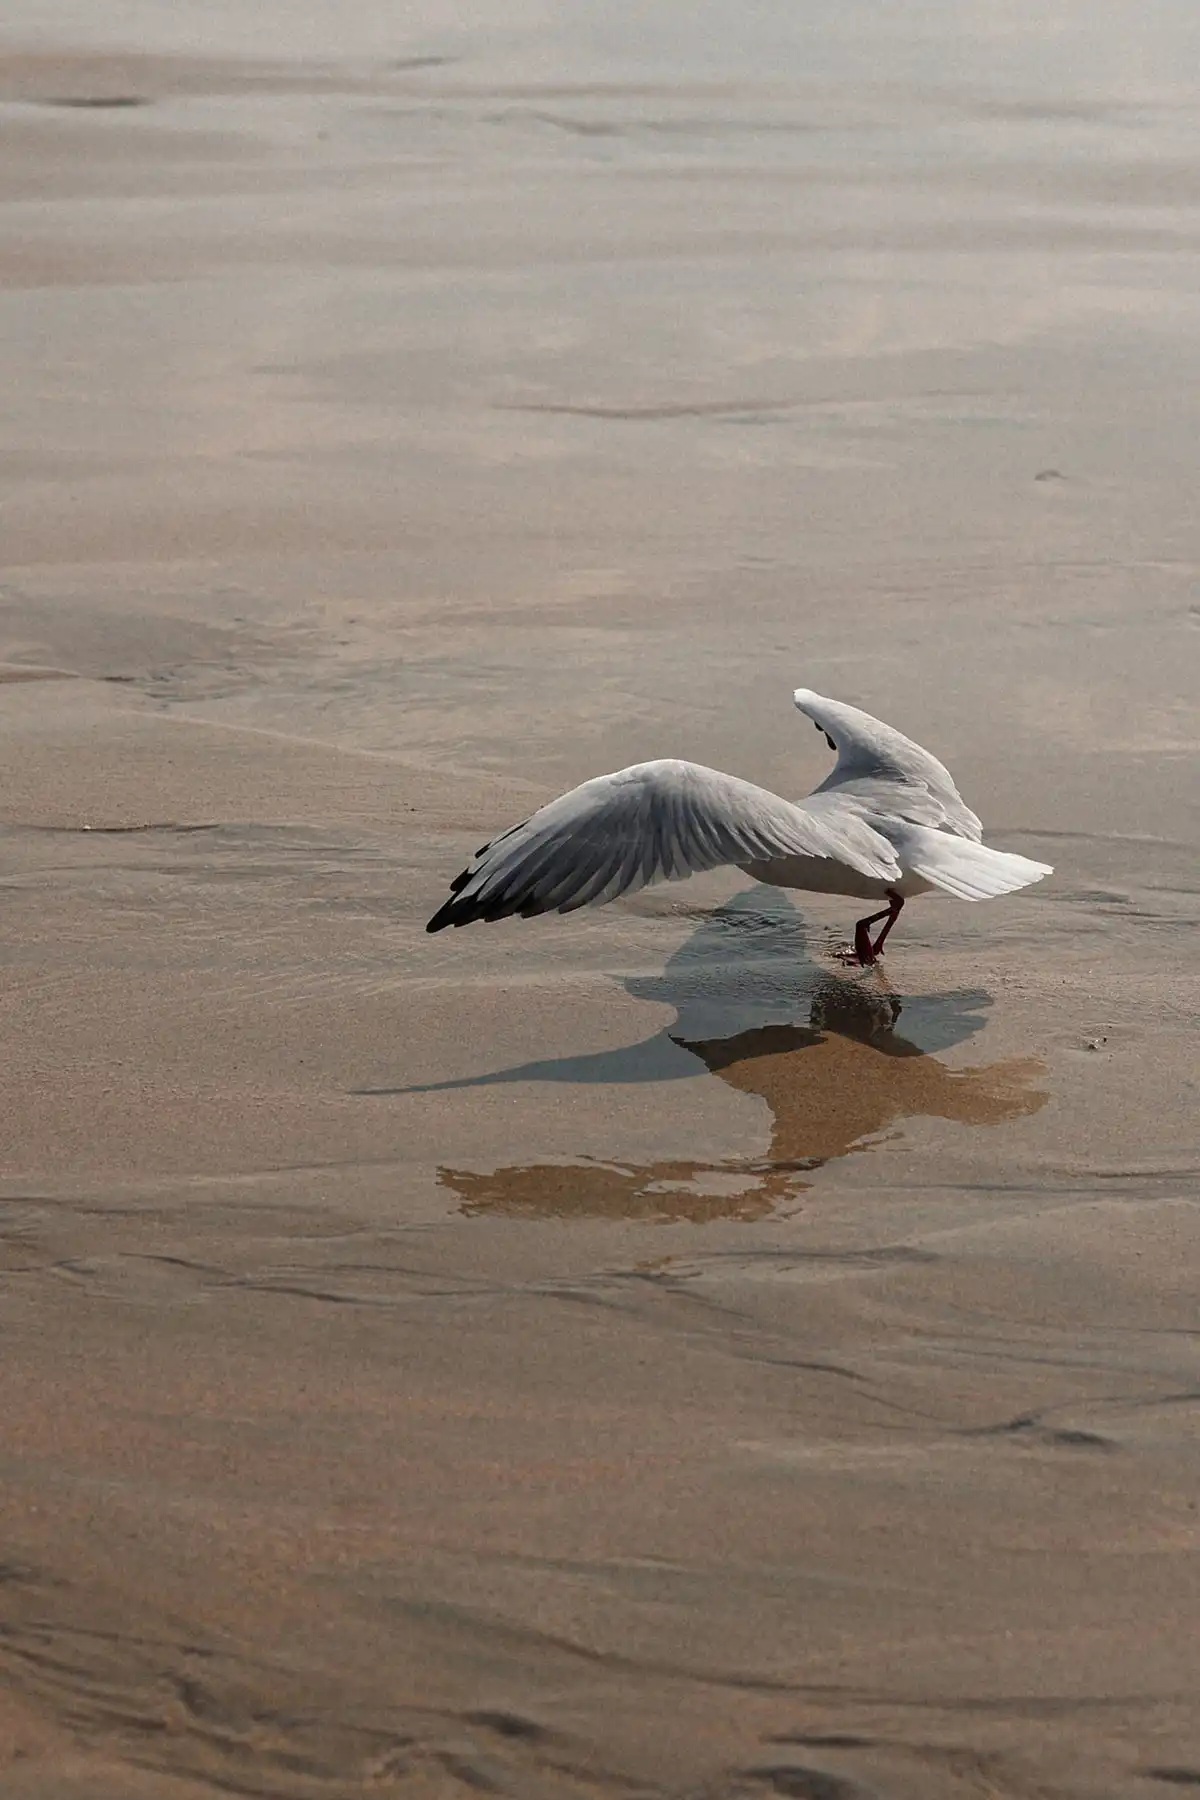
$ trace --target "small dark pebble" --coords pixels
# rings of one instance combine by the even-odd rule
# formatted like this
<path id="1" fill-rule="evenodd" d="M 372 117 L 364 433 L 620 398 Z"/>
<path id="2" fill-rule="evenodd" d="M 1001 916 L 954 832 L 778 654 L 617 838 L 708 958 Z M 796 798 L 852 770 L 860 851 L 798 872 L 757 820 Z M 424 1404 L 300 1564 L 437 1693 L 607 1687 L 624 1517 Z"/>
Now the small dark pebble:
<path id="1" fill-rule="evenodd" d="M 117 95 L 115 96 L 73 96 L 53 97 L 41 102 L 43 105 L 76 109 L 125 109 L 139 107 L 149 103 L 144 97 L 131 95 Z"/>
<path id="2" fill-rule="evenodd" d="M 469 1722 L 493 1731 L 506 1738 L 539 1741 L 547 1736 L 544 1729 L 533 1721 L 516 1714 L 502 1711 L 480 1710 L 465 1715 Z"/>
<path id="3" fill-rule="evenodd" d="M 825 1771 L 798 1764 L 778 1764 L 750 1769 L 746 1773 L 756 1780 L 769 1783 L 774 1792 L 788 1800 L 872 1800 L 871 1791 L 859 1783 Z"/>
<path id="4" fill-rule="evenodd" d="M 870 1748 L 876 1740 L 861 1735 L 846 1733 L 825 1733 L 796 1731 L 778 1734 L 769 1741 L 781 1744 L 790 1744 L 812 1748 Z"/>

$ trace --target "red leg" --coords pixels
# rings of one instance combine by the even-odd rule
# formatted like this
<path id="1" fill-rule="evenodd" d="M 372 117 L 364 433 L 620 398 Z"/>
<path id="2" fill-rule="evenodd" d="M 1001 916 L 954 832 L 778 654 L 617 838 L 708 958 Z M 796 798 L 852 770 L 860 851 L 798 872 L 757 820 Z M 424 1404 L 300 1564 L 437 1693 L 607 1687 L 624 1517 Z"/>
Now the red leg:
<path id="1" fill-rule="evenodd" d="M 887 921 L 874 944 L 873 950 L 876 957 L 882 954 L 883 946 L 887 937 L 899 916 L 904 906 L 904 898 L 893 890 L 888 890 L 889 905 Z"/>
<path id="2" fill-rule="evenodd" d="M 893 890 L 887 890 L 889 905 L 883 911 L 857 922 L 855 929 L 855 953 L 859 962 L 866 966 L 872 965 L 882 953 L 884 943 L 904 905 L 904 899 Z M 870 938 L 870 926 L 886 919 L 886 923 L 873 945 Z"/>
<path id="3" fill-rule="evenodd" d="M 857 922 L 855 927 L 854 950 L 855 959 L 862 965 L 869 966 L 875 962 L 875 953 L 870 936 L 870 926 L 880 919 L 885 918 L 889 915 L 885 912 Z"/>

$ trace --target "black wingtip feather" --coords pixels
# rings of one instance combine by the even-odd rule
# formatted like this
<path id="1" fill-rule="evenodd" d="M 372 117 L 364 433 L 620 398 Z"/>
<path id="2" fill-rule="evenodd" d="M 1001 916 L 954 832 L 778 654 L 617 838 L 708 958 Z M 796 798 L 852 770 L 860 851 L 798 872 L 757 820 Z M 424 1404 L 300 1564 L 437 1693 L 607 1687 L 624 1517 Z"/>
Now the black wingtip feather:
<path id="1" fill-rule="evenodd" d="M 502 895 L 482 904 L 473 897 L 464 899 L 452 897 L 430 918 L 425 927 L 427 933 L 433 934 L 450 927 L 458 928 L 477 922 L 491 923 L 513 916 L 527 918 L 540 915 L 552 909 L 543 900 L 533 899 L 514 905 L 511 899 Z"/>
<path id="2" fill-rule="evenodd" d="M 451 898 L 443 904 L 427 923 L 426 928 L 427 933 L 435 933 L 449 926 L 469 922 L 469 918 L 462 916 L 464 905 L 456 897 L 470 880 L 470 872 L 465 870 L 450 883 Z"/>
<path id="3" fill-rule="evenodd" d="M 477 922 L 492 922 L 511 915 L 512 909 L 502 898 L 482 905 L 475 897 L 459 898 L 455 894 L 427 921 L 426 932 L 432 934 L 450 927 L 458 928 Z"/>

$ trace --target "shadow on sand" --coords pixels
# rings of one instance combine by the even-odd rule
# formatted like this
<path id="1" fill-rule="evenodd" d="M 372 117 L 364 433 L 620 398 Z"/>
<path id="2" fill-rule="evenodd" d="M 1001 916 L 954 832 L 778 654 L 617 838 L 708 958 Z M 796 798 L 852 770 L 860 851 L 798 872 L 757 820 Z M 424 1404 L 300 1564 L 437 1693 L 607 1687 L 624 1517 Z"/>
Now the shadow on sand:
<path id="1" fill-rule="evenodd" d="M 503 1167 L 488 1174 L 443 1166 L 438 1180 L 461 1198 L 463 1212 L 531 1217 L 598 1217 L 666 1220 L 755 1219 L 780 1210 L 812 1184 L 804 1178 L 830 1160 L 868 1148 L 905 1118 L 934 1117 L 974 1126 L 993 1125 L 1037 1112 L 1048 1095 L 1029 1086 L 1042 1065 L 1027 1059 L 952 1071 L 932 1053 L 967 1041 L 981 1028 L 992 997 L 978 988 L 903 998 L 889 989 L 877 969 L 844 976 L 814 962 L 808 954 L 803 920 L 777 890 L 754 888 L 707 917 L 657 976 L 628 978 L 623 984 L 635 997 L 672 1004 L 678 1017 L 670 1027 L 636 1044 L 592 1055 L 532 1062 L 474 1077 L 417 1088 L 364 1090 L 376 1093 L 428 1092 L 511 1083 L 663 1083 L 696 1076 L 697 1061 L 729 1086 L 764 1100 L 771 1116 L 770 1146 L 762 1157 L 715 1162 L 677 1159 L 639 1165 L 582 1160 Z"/>

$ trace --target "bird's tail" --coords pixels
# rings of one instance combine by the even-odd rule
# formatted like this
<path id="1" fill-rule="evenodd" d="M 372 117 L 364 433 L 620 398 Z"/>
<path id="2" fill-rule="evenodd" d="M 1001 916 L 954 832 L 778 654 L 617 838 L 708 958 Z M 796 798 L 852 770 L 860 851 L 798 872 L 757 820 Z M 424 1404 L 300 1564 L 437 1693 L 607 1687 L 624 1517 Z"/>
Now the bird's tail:
<path id="1" fill-rule="evenodd" d="M 912 825 L 906 829 L 903 844 L 897 845 L 903 867 L 942 890 L 966 900 L 976 901 L 995 897 L 1033 884 L 1053 872 L 1052 867 L 1017 854 L 999 851 L 974 841 L 934 829 Z"/>

